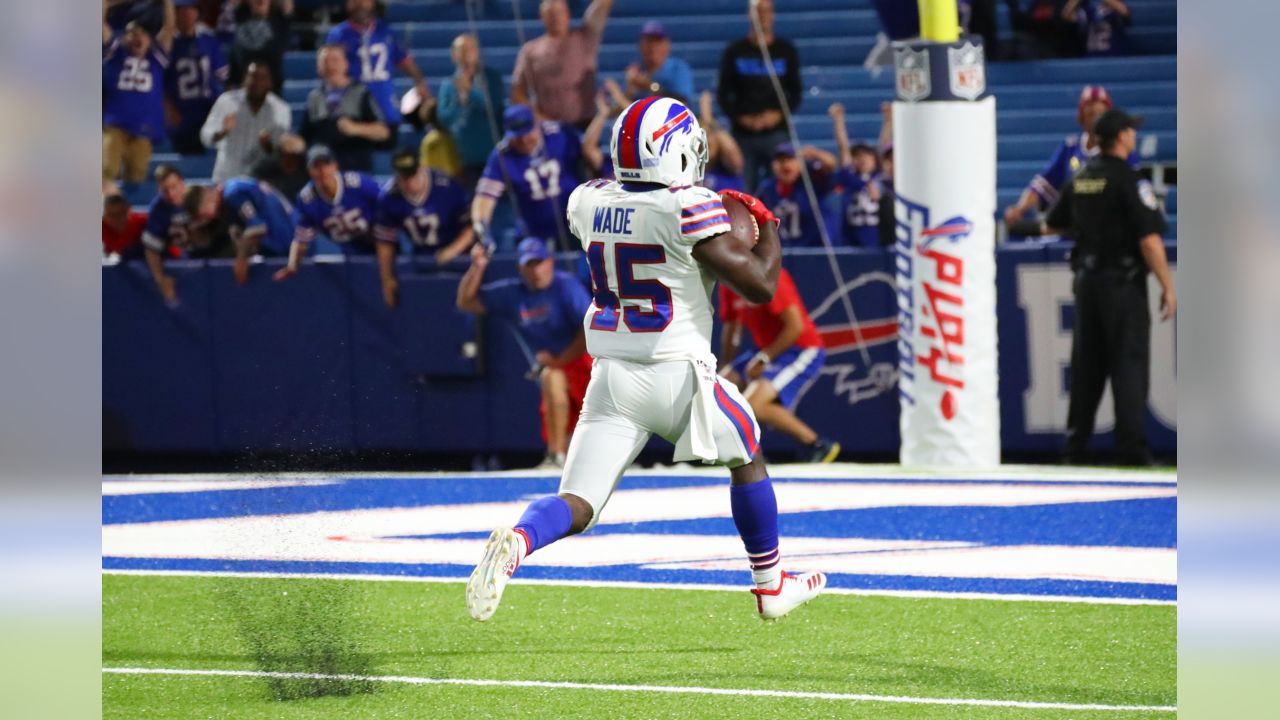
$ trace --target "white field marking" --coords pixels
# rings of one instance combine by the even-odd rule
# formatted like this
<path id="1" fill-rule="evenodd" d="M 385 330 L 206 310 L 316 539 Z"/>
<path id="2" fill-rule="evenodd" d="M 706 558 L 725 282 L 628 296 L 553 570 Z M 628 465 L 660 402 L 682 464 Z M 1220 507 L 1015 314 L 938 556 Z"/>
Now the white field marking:
<path id="1" fill-rule="evenodd" d="M 328 486 L 338 484 L 336 480 L 315 478 L 267 479 L 227 476 L 209 476 L 204 478 L 158 479 L 154 478 L 110 480 L 102 482 L 102 496 L 111 496 L 160 493 L 185 493 L 211 491 L 270 489 L 286 487 L 317 486 Z"/>
<path id="2" fill-rule="evenodd" d="M 1176 706 L 1113 705 L 960 698 L 936 698 L 866 694 L 685 686 L 602 684 L 559 681 L 509 680 L 459 678 L 436 678 L 409 676 L 366 676 L 358 675 L 235 670 L 105 667 L 101 671 L 106 674 L 226 677 L 371 682 L 413 685 L 449 685 L 483 687 L 503 687 L 624 692 L 806 699 L 897 704 L 963 706 L 1059 710 L 1134 712 L 1177 712 Z"/>
<path id="3" fill-rule="evenodd" d="M 906 468 L 896 464 L 868 464 L 846 463 L 818 464 L 796 463 L 769 466 L 770 477 L 781 479 L 857 479 L 936 480 L 959 479 L 970 481 L 1113 482 L 1118 484 L 1139 482 L 1177 485 L 1177 473 L 1121 468 L 1079 468 L 1058 466 L 1008 465 L 986 470 L 974 470 L 951 468 Z M 467 479 L 476 480 L 518 477 L 560 477 L 559 470 L 537 470 L 530 468 L 477 473 L 433 471 L 413 472 L 342 472 L 334 473 L 294 472 L 220 475 L 193 473 L 114 475 L 103 476 L 107 482 L 131 479 L 164 481 L 185 480 L 207 480 L 219 478 L 252 478 L 266 480 L 432 479 L 437 480 Z M 725 468 L 696 466 L 673 467 L 635 468 L 626 471 L 626 477 L 665 476 L 682 476 L 728 478 Z"/>
<path id="4" fill-rule="evenodd" d="M 486 531 L 517 519 L 526 503 L 518 501 L 349 510 L 105 525 L 102 529 L 102 555 L 109 557 L 189 558 L 259 560 L 474 564 L 484 539 L 412 538 L 419 535 Z M 1005 485 L 978 483 L 878 483 L 796 482 L 777 486 L 780 513 L 904 506 L 990 506 L 1003 507 L 1175 497 L 1175 486 Z M 710 561 L 739 557 L 741 550 L 737 535 L 657 535 L 635 533 L 588 535 L 574 543 L 554 545 L 530 559 L 530 564 L 583 567 L 607 565 Z M 728 518 L 731 513 L 720 486 L 623 490 L 615 494 L 600 523 L 607 525 L 647 521 Z M 862 553 L 910 548 L 921 551 L 954 547 L 954 542 L 789 537 L 788 552 L 802 554 Z M 1131 576 L 1131 555 L 1095 555 L 1098 575 L 1120 582 Z M 919 573 L 902 568 L 893 574 L 950 575 L 952 571 L 918 554 L 907 559 L 923 564 Z M 1052 570 L 1070 573 L 1074 580 L 1084 568 L 1078 556 L 1088 548 L 1067 552 Z M 1158 581 L 1174 584 L 1176 577 L 1168 562 L 1149 571 L 1160 573 Z M 1017 578 L 1028 577 L 1028 566 L 1005 563 L 1004 569 Z M 1002 577 L 999 565 L 994 573 L 974 570 L 971 575 Z M 1159 550 L 1174 558 L 1177 551 Z"/>
<path id="5" fill-rule="evenodd" d="M 1153 599 L 1041 595 L 909 590 L 834 588 L 829 586 L 822 593 L 828 595 L 877 596 L 913 599 L 993 600 L 998 601 L 1071 603 L 1107 605 L 1175 606 L 1177 601 Z M 337 573 L 332 574 L 138 569 L 102 569 L 102 575 L 235 578 L 262 579 L 351 580 L 355 581 L 463 584 L 468 580 L 463 577 L 441 577 Z M 632 581 L 598 581 L 530 579 L 516 577 L 511 581 L 511 585 L 537 585 L 567 587 L 639 589 L 644 590 L 692 590 L 742 593 L 747 587 L 721 584 L 659 583 Z"/>

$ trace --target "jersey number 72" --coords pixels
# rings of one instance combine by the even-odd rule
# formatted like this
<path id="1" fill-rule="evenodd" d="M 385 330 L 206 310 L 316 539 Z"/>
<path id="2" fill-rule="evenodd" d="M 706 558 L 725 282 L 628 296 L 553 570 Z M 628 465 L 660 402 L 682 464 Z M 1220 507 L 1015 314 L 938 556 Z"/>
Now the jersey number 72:
<path id="1" fill-rule="evenodd" d="M 616 288 L 611 285 L 605 264 L 605 242 L 593 242 L 588 246 L 587 257 L 592 279 L 594 304 L 597 308 L 590 323 L 591 330 L 616 331 L 620 318 L 631 332 L 660 332 L 668 326 L 672 317 L 672 296 L 669 288 L 656 279 L 635 279 L 634 268 L 640 264 L 661 264 L 666 262 L 665 248 L 658 245 L 619 243 L 613 244 L 617 284 Z M 647 300 L 651 305 L 651 310 L 635 304 L 623 305 L 622 300 Z"/>

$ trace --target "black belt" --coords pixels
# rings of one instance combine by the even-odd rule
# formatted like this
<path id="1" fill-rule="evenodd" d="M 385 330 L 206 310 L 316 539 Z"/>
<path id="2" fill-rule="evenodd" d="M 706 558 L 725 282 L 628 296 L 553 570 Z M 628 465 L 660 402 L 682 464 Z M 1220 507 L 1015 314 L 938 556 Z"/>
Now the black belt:
<path id="1" fill-rule="evenodd" d="M 1105 258 L 1097 254 L 1079 255 L 1072 252 L 1071 263 L 1073 269 L 1086 271 L 1115 270 L 1128 272 L 1141 269 L 1142 265 L 1139 259 L 1134 256 L 1124 256 L 1117 258 Z"/>

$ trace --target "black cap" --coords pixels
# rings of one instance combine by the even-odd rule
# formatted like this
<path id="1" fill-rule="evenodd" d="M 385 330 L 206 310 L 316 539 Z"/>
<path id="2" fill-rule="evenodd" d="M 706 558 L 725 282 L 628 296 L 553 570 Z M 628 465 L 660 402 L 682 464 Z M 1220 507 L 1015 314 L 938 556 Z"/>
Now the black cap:
<path id="1" fill-rule="evenodd" d="M 1121 110 L 1113 108 L 1106 111 L 1095 121 L 1093 131 L 1100 144 L 1105 144 L 1115 139 L 1123 130 L 1141 127 L 1145 119 L 1140 116 L 1130 115 Z"/>
<path id="2" fill-rule="evenodd" d="M 414 174 L 418 171 L 420 164 L 418 151 L 410 147 L 400 147 L 392 155 L 391 163 L 394 170 L 398 175 L 405 176 L 409 176 Z"/>

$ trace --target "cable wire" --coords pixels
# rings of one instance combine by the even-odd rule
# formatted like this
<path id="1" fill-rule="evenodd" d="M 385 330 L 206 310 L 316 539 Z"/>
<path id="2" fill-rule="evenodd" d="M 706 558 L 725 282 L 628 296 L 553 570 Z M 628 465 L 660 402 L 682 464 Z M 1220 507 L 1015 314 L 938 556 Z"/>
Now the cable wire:
<path id="1" fill-rule="evenodd" d="M 749 13 L 757 45 L 763 55 L 765 68 L 779 102 L 790 141 L 801 157 L 800 167 L 803 184 L 816 220 L 825 251 L 837 288 L 842 289 L 847 285 L 839 266 L 807 165 L 803 160 L 802 148 L 787 99 L 767 45 L 764 41 L 764 32 L 758 16 L 757 3 L 751 2 Z M 869 351 L 863 336 L 851 301 L 846 293 L 841 293 L 841 300 L 855 337 L 863 361 L 869 369 L 872 363 Z"/>

